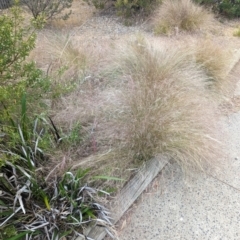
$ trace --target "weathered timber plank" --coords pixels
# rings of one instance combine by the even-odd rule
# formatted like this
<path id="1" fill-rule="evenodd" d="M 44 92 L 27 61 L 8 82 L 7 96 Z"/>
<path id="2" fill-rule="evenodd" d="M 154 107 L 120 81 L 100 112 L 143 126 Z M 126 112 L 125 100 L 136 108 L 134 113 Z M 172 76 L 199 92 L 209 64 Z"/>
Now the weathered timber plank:
<path id="1" fill-rule="evenodd" d="M 161 156 L 161 157 L 151 159 L 142 166 L 138 172 L 134 177 L 134 178 L 129 181 L 116 197 L 116 199 L 113 203 L 110 210 L 111 210 L 114 224 L 120 220 L 123 215 L 140 195 L 157 175 L 164 167 L 168 162 L 166 157 Z M 88 234 L 88 237 L 97 240 L 101 240 L 105 237 L 106 233 L 104 228 L 95 226 L 90 231 Z"/>

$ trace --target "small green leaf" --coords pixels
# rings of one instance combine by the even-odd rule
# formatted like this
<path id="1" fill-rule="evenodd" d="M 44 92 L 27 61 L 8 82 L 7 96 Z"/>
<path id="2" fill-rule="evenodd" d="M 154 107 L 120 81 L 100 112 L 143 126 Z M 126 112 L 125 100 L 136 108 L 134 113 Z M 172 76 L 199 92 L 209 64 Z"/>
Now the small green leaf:
<path id="1" fill-rule="evenodd" d="M 110 180 L 120 181 L 124 181 L 124 179 L 114 177 L 106 176 L 95 176 L 91 178 L 95 179 Z"/>
<path id="2" fill-rule="evenodd" d="M 20 233 L 19 234 L 13 237 L 5 239 L 8 240 L 16 240 L 21 239 L 26 235 L 29 233 L 31 233 L 31 231 L 28 231 Z"/>

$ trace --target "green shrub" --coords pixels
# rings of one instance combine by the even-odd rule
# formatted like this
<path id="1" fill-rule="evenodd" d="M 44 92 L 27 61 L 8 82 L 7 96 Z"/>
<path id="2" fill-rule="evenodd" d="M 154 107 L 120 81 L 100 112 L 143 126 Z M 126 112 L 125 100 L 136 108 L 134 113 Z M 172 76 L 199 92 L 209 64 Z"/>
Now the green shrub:
<path id="1" fill-rule="evenodd" d="M 218 9 L 220 13 L 221 14 L 222 14 L 228 17 L 232 18 L 236 17 L 240 17 L 240 1 L 238 0 L 225 0 L 221 1 L 218 5 Z"/>
<path id="2" fill-rule="evenodd" d="M 47 0 L 49 1 L 43 0 L 21 0 L 22 3 L 28 7 L 28 8 L 31 12 L 34 18 L 36 19 L 40 16 L 42 16 L 47 20 L 52 18 L 62 13 L 64 9 L 70 8 L 73 1 L 74 0 Z M 61 18 L 66 19 L 68 18 L 71 13 L 71 11 L 69 11 L 69 12 L 62 15 Z"/>
<path id="3" fill-rule="evenodd" d="M 218 1 L 212 0 L 195 0 L 196 2 L 209 6 L 211 6 L 213 10 L 227 17 L 232 18 L 236 18 L 240 17 L 240 0 L 221 0 L 223 1 L 217 0 Z"/>
<path id="4" fill-rule="evenodd" d="M 137 12 L 143 11 L 146 13 L 148 13 L 156 2 L 158 1 L 154 0 L 116 0 L 114 4 L 114 6 L 120 15 L 125 15 L 123 16 L 128 17 Z M 96 8 L 101 9 L 105 8 L 105 6 L 111 1 L 105 0 L 84 0 L 88 3 L 89 3 L 93 4 Z"/>
<path id="5" fill-rule="evenodd" d="M 151 6 L 157 1 L 151 0 L 117 0 L 115 6 L 118 10 L 120 14 L 121 13 L 126 16 L 129 16 L 135 12 L 137 12 L 141 10 L 144 10 L 145 12 L 149 12 L 151 8 Z"/>
<path id="6" fill-rule="evenodd" d="M 0 100 L 1 120 L 3 120 L 6 115 L 3 110 L 7 108 L 11 113 L 10 108 L 14 108 L 14 107 L 20 100 L 22 95 L 26 90 L 28 88 L 36 88 L 36 86 L 43 83 L 43 76 L 41 71 L 34 66 L 36 65 L 32 62 L 27 62 L 26 60 L 31 50 L 35 47 L 36 31 L 36 27 L 39 27 L 41 24 L 38 20 L 34 21 L 28 26 L 24 25 L 24 19 L 20 8 L 16 6 L 10 10 L 10 15 L 1 15 L 0 18 Z"/>
<path id="7" fill-rule="evenodd" d="M 35 63 L 27 61 L 30 51 L 35 47 L 36 31 L 36 27 L 41 27 L 42 23 L 37 19 L 28 25 L 24 24 L 24 19 L 21 10 L 17 5 L 10 9 L 9 14 L 1 15 L 0 18 L 0 125 L 1 129 L 0 134 L 0 150 L 7 149 L 13 149 L 21 140 L 19 137 L 17 125 L 20 124 L 23 130 L 24 136 L 27 140 L 28 136 L 27 128 L 29 123 L 28 118 L 30 119 L 34 115 L 34 111 L 28 117 L 27 106 L 34 105 L 35 113 L 39 103 L 39 99 L 48 86 L 48 82 L 43 76 L 42 71 L 36 68 Z M 0 165 L 2 165 L 3 161 L 6 157 L 6 154 L 0 154 Z M 11 161 L 15 161 L 15 157 L 11 156 Z"/>

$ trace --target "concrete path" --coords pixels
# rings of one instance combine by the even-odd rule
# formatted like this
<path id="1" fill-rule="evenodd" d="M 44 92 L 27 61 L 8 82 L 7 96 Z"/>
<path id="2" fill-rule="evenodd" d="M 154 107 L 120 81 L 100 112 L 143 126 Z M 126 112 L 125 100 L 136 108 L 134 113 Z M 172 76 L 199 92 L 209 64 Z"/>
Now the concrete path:
<path id="1" fill-rule="evenodd" d="M 208 176 L 200 176 L 196 178 L 186 179 L 180 170 L 176 165 L 169 165 L 155 181 L 154 185 L 157 186 L 155 190 L 151 190 L 151 192 L 144 193 L 133 210 L 128 219 L 123 220 L 122 225 L 125 226 L 119 234 L 119 239 L 124 240 L 166 240 L 171 239 L 208 240 L 215 240 L 225 239 L 227 240 L 240 239 L 240 191 L 218 180 Z"/>
<path id="2" fill-rule="evenodd" d="M 145 193 L 143 193 L 137 202 L 128 212 L 119 224 L 118 229 L 118 236 L 120 240 L 173 240 L 177 239 L 186 240 L 240 240 L 240 110 L 220 119 L 222 126 L 221 133 L 227 153 L 223 170 L 213 176 L 206 174 L 201 174 L 196 176 L 186 177 L 176 164 L 168 164 L 155 180 Z M 235 94 L 236 98 L 240 96 L 240 82 Z"/>
<path id="3" fill-rule="evenodd" d="M 231 123 L 235 146 L 232 141 L 233 153 L 229 162 L 229 166 L 224 175 L 213 177 L 206 175 L 199 175 L 195 177 L 185 177 L 177 165 L 173 164 L 166 167 L 151 186 L 150 191 L 143 194 L 136 205 L 131 211 L 129 218 L 125 218 L 121 223 L 123 229 L 119 233 L 119 240 L 166 240 L 171 239 L 208 240 L 236 240 L 240 239 L 240 149 L 240 129 L 237 129 L 240 124 L 240 114 L 232 116 Z"/>

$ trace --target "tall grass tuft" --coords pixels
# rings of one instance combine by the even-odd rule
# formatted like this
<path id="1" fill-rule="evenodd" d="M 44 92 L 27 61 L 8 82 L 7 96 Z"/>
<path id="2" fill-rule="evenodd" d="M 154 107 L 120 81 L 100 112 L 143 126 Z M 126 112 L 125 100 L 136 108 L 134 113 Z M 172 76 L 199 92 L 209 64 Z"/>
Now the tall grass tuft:
<path id="1" fill-rule="evenodd" d="M 62 31 L 51 31 L 47 30 L 38 36 L 36 49 L 32 53 L 30 57 L 36 61 L 38 67 L 42 69 L 51 79 L 52 85 L 52 98 L 58 97 L 62 94 L 66 93 L 73 89 L 75 83 L 77 83 L 82 77 L 84 73 L 85 69 L 87 65 L 87 57 L 85 53 L 75 46 L 72 41 L 72 37 L 66 32 Z"/>
<path id="2" fill-rule="evenodd" d="M 118 54 L 116 66 L 123 79 L 121 100 L 122 108 L 119 114 L 120 125 L 119 129 L 124 133 L 125 141 L 122 146 L 123 151 L 126 151 L 131 157 L 141 160 L 146 160 L 159 154 L 165 154 L 174 159 L 184 168 L 196 166 L 202 169 L 206 167 L 213 166 L 216 158 L 219 142 L 213 137 L 216 120 L 216 116 L 214 115 L 215 107 L 210 103 L 206 89 L 207 77 L 204 71 L 191 59 L 192 53 L 178 49 L 162 47 L 157 45 L 149 45 L 145 40 L 141 39 L 129 44 L 122 48 Z"/>
<path id="3" fill-rule="evenodd" d="M 233 51 L 229 47 L 223 46 L 217 43 L 210 40 L 205 39 L 203 40 L 199 40 L 193 47 L 195 54 L 195 58 L 197 63 L 202 67 L 206 74 L 209 78 L 209 84 L 213 91 L 219 94 L 226 94 L 232 91 L 233 84 L 231 84 L 229 76 L 228 76 L 230 71 L 233 66 Z"/>
<path id="4" fill-rule="evenodd" d="M 203 28 L 207 28 L 211 25 L 213 21 L 213 17 L 207 10 L 200 6 L 194 3 L 190 0 L 164 0 L 156 12 L 154 19 L 154 28 L 156 34 L 170 34 L 173 30 L 195 31 Z"/>

